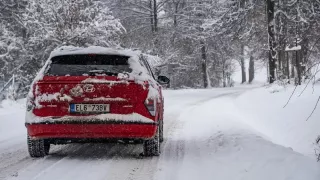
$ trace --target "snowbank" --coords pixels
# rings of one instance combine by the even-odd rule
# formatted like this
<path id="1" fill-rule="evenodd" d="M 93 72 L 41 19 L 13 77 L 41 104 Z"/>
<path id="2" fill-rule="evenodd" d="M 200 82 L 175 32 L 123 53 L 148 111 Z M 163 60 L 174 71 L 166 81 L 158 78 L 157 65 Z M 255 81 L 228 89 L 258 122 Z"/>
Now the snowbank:
<path id="1" fill-rule="evenodd" d="M 172 113 L 181 112 L 176 118 L 171 118 L 174 122 L 175 131 L 167 136 L 167 142 L 158 166 L 162 168 L 156 179 L 160 180 L 165 179 L 175 179 L 192 180 L 196 179 L 241 180 L 318 180 L 320 176 L 319 165 L 314 158 L 307 157 L 288 148 L 273 143 L 267 140 L 253 129 L 244 123 L 242 112 L 238 110 L 235 101 L 237 98 L 237 87 L 232 91 L 219 89 L 187 91 L 186 90 L 172 91 L 165 91 L 167 109 L 165 117 L 166 123 L 171 117 Z M 190 100 L 192 94 L 198 96 L 197 102 L 194 102 L 185 107 L 183 101 Z M 180 110 L 173 107 L 180 105 Z M 248 94 L 254 93 L 249 90 Z M 167 160 L 164 164 L 162 159 Z M 202 100 L 202 96 L 207 98 Z"/>
<path id="2" fill-rule="evenodd" d="M 263 134 L 275 143 L 288 147 L 290 147 L 295 151 L 302 153 L 309 156 L 313 156 L 315 153 L 315 147 L 314 143 L 316 138 L 320 135 L 320 107 L 318 107 L 308 121 L 306 121 L 314 108 L 320 95 L 320 86 L 319 84 L 312 87 L 311 85 L 307 87 L 305 91 L 301 94 L 305 86 L 301 86 L 297 88 L 288 105 L 284 108 L 291 95 L 294 90 L 294 86 L 286 87 L 275 85 L 267 87 L 259 88 L 246 92 L 237 99 L 235 103 L 238 110 L 245 117 L 243 120 L 255 129 Z"/>
<path id="3" fill-rule="evenodd" d="M 12 113 L 10 112 L 14 111 L 25 110 L 25 105 L 26 99 L 20 99 L 16 101 L 8 100 L 4 100 L 1 102 L 0 103 L 0 115 Z"/>
<path id="4" fill-rule="evenodd" d="M 4 142 L 6 140 L 11 140 L 16 137 L 20 135 L 24 135 L 26 133 L 26 129 L 24 125 L 24 121 L 25 103 L 25 99 L 23 99 L 16 101 L 6 100 L 2 101 L 0 107 L 0 142 Z"/>

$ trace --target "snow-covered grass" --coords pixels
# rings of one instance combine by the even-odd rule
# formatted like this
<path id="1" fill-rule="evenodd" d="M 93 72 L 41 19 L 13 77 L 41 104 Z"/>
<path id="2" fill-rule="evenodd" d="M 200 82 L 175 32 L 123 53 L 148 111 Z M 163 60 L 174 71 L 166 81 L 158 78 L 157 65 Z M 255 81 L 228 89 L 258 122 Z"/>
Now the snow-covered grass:
<path id="1" fill-rule="evenodd" d="M 309 119 L 308 118 L 315 106 L 320 95 L 320 84 L 316 84 L 313 88 L 310 84 L 302 94 L 305 85 L 297 87 L 296 90 L 288 104 L 287 103 L 294 90 L 294 86 L 293 85 L 285 87 L 280 85 L 274 85 L 255 89 L 247 92 L 242 95 L 234 102 L 238 111 L 244 116 L 243 121 L 248 124 L 273 142 L 291 148 L 295 151 L 314 157 L 315 153 L 315 146 L 314 144 L 316 139 L 320 133 L 320 105 Z"/>

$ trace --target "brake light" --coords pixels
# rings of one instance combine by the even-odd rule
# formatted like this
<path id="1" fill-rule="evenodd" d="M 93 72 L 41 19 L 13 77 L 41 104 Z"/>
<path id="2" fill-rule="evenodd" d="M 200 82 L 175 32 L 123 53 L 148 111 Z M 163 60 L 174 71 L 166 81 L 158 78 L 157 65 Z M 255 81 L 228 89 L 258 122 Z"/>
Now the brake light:
<path id="1" fill-rule="evenodd" d="M 145 105 L 151 115 L 154 116 L 156 115 L 156 101 L 153 99 L 148 99 L 145 101 Z"/>

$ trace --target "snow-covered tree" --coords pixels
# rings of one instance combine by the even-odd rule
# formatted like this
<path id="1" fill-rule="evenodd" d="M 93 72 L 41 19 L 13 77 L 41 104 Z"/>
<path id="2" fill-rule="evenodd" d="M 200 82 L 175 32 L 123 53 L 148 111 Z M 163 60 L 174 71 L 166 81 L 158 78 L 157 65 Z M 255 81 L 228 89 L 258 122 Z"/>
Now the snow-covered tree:
<path id="1" fill-rule="evenodd" d="M 111 46 L 117 45 L 119 40 L 119 36 L 124 30 L 124 29 L 119 20 L 114 18 L 110 10 L 100 1 L 86 0 L 44 0 L 40 1 L 34 0 L 29 2 L 26 12 L 23 16 L 23 19 L 25 26 L 28 30 L 28 36 L 30 45 L 35 47 L 35 49 L 41 48 L 45 48 L 45 52 L 49 51 L 58 46 L 63 44 L 65 45 L 86 46 L 90 45 Z"/>
<path id="2" fill-rule="evenodd" d="M 19 63 L 19 55 L 25 53 L 24 49 L 24 45 L 21 37 L 17 37 L 15 33 L 11 31 L 2 23 L 0 23 L 0 74 L 1 80 L 2 80 L 6 81 L 8 79 L 5 77 L 11 77 L 13 72 L 16 68 Z"/>
<path id="3" fill-rule="evenodd" d="M 283 75 L 278 77 L 289 79 L 291 77 L 296 79 L 296 83 L 300 84 L 304 77 L 308 78 L 312 75 L 308 71 L 312 65 L 318 61 L 319 49 L 319 30 L 318 32 L 320 21 L 320 2 L 311 0 L 302 0 L 289 2 L 283 0 L 274 1 L 276 5 L 275 10 L 275 32 L 277 45 L 278 59 L 278 69 L 277 67 L 278 74 Z M 286 51 L 290 48 L 290 52 Z"/>
<path id="4" fill-rule="evenodd" d="M 15 73 L 18 88 L 22 94 L 26 92 L 30 83 L 38 70 L 54 48 L 64 45 L 87 46 L 93 45 L 108 46 L 117 46 L 120 42 L 120 36 L 125 30 L 119 20 L 115 18 L 104 2 L 95 0 L 28 0 L 1 0 L 0 6 L 0 80 L 8 81 Z"/>
<path id="5" fill-rule="evenodd" d="M 117 46 L 119 43 L 120 34 L 126 31 L 125 30 L 119 20 L 114 17 L 106 5 L 100 1 L 88 0 L 36 0 L 30 0 L 22 17 L 22 21 L 26 30 L 25 47 L 27 49 L 29 57 L 22 62 L 24 66 L 20 69 L 25 73 L 33 77 L 38 69 L 48 57 L 52 50 L 62 45 L 87 46 L 93 45 L 106 46 Z"/>

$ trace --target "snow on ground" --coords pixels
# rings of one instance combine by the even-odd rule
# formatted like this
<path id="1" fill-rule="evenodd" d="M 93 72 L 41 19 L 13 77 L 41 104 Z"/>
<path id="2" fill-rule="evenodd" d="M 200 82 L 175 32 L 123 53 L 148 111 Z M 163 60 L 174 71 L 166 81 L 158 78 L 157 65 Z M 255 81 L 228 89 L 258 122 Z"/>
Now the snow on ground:
<path id="1" fill-rule="evenodd" d="M 24 134 L 25 127 L 24 124 L 24 119 L 25 113 L 24 115 L 25 108 L 24 103 L 25 105 L 25 100 L 20 100 L 17 102 L 6 100 L 1 103 L 0 114 L 0 142 L 13 138 L 19 135 Z M 0 149 L 0 153 L 2 151 L 1 150 L 2 146 Z"/>
<path id="2" fill-rule="evenodd" d="M 253 127 L 258 131 L 268 137 L 272 142 L 283 145 L 287 147 L 291 147 L 295 151 L 314 157 L 315 153 L 315 148 L 314 144 L 316 139 L 320 134 L 320 104 L 308 121 L 306 121 L 314 108 L 320 95 L 320 84 L 316 84 L 315 86 L 309 85 L 303 93 L 302 92 L 305 87 L 305 85 L 298 87 L 295 92 L 288 105 L 284 108 L 291 95 L 294 90 L 294 85 L 286 87 L 274 85 L 270 87 L 269 86 L 252 90 L 241 95 L 235 102 L 236 106 L 241 113 L 246 115 L 245 122 Z"/>
<path id="3" fill-rule="evenodd" d="M 318 179 L 320 176 L 318 166 L 313 160 L 294 152 L 290 149 L 276 145 L 268 141 L 257 135 L 255 131 L 242 122 L 243 118 L 239 112 L 235 111 L 237 108 L 233 102 L 237 94 L 229 96 L 225 96 L 205 102 L 187 109 L 185 113 L 181 114 L 178 119 L 181 122 L 180 129 L 176 131 L 172 138 L 174 142 L 178 143 L 178 148 L 184 156 L 178 158 L 178 164 L 174 158 L 170 165 L 165 162 L 163 167 L 165 167 L 164 171 L 171 169 L 174 171 L 178 170 L 173 178 L 171 174 L 164 173 L 157 179 L 196 179 L 200 177 L 202 179 L 244 179 L 248 180 L 279 179 Z"/>
<path id="4" fill-rule="evenodd" d="M 0 110 L 0 127 L 5 124 L 7 128 L 15 131 L 0 130 L 0 137 L 4 137 L 0 144 L 0 149 L 6 149 L 6 151 L 0 151 L 0 179 L 24 180 L 35 179 L 58 180 L 67 179 L 113 179 L 118 180 L 122 179 L 145 180 L 153 179 L 158 180 L 192 180 L 196 179 L 240 180 L 318 180 L 320 176 L 320 166 L 313 157 L 309 157 L 294 151 L 290 148 L 285 147 L 279 142 L 273 143 L 269 140 L 281 139 L 283 135 L 297 132 L 288 130 L 282 123 L 269 123 L 261 117 L 259 107 L 268 108 L 277 113 L 285 113 L 270 107 L 271 99 L 284 98 L 288 93 L 282 92 L 270 94 L 269 89 L 259 88 L 251 90 L 247 86 L 225 89 L 165 91 L 165 140 L 162 146 L 162 154 L 158 157 L 140 157 L 139 153 L 143 151 L 141 145 L 106 144 L 77 144 L 62 146 L 54 146 L 48 157 L 37 159 L 32 159 L 27 155 L 25 131 L 23 127 L 24 114 L 22 110 L 10 107 Z M 288 107 L 288 111 L 301 101 L 306 104 L 308 100 L 294 99 Z M 264 131 L 260 126 L 269 126 L 269 130 L 274 127 L 275 135 L 271 138 L 270 131 Z M 258 94 L 268 96 L 260 99 L 267 102 L 260 102 Z M 16 137 L 15 143 L 11 144 L 12 136 Z M 248 118 L 251 112 L 258 114 Z M 278 132 L 283 128 L 283 133 Z M 301 147 L 307 145 L 302 143 Z M 252 112 L 251 108 L 255 108 Z M 304 126 L 308 128 L 312 126 Z"/>

